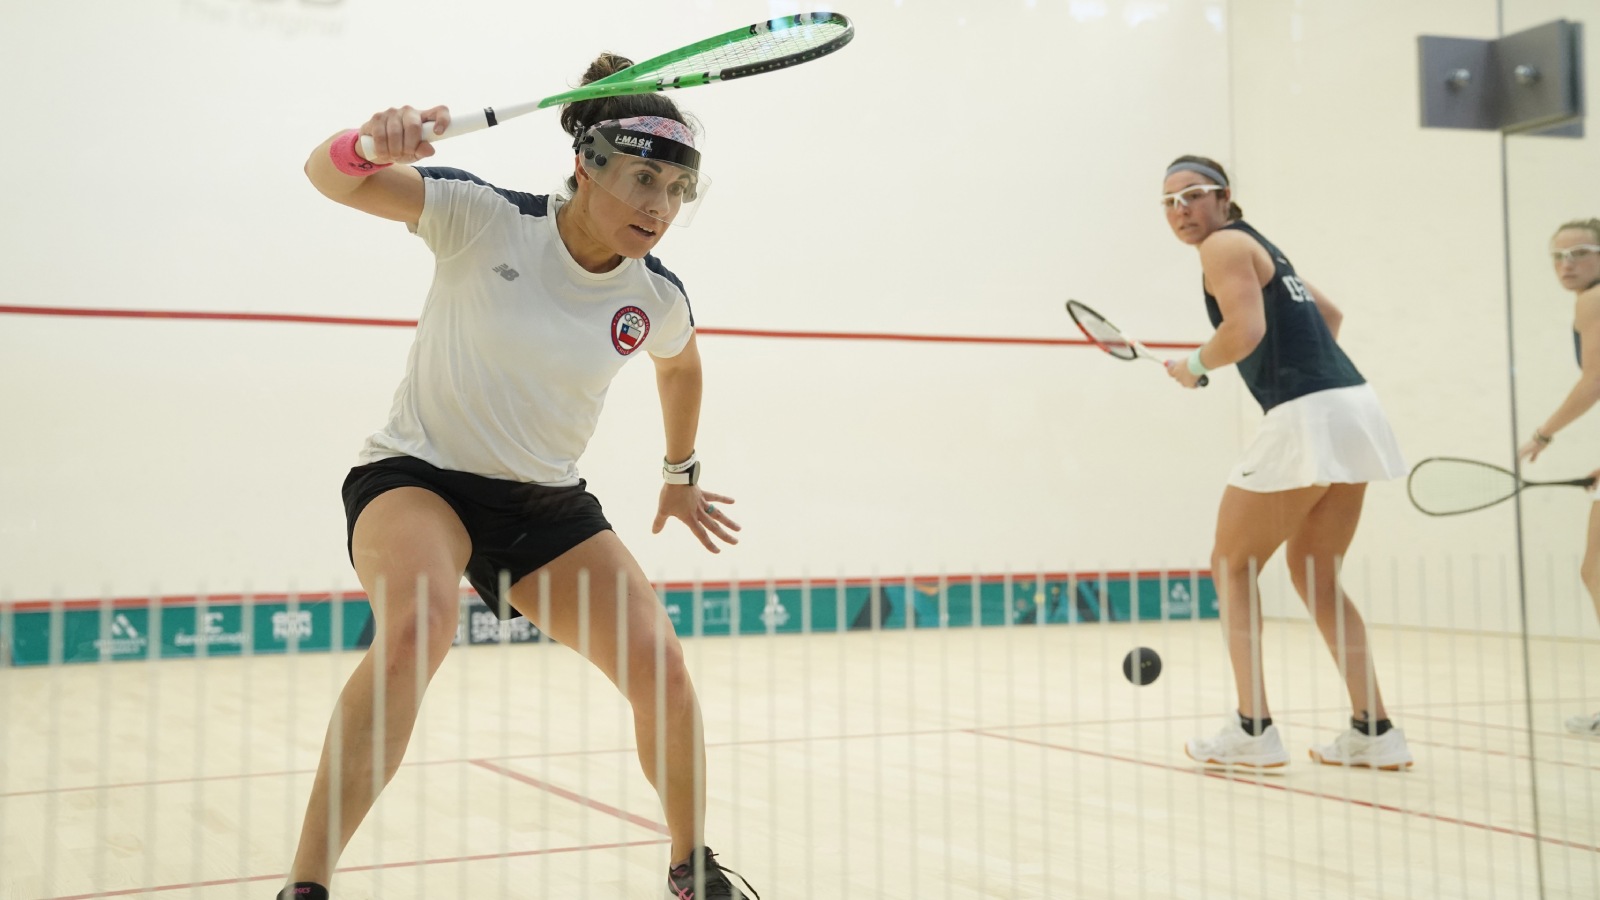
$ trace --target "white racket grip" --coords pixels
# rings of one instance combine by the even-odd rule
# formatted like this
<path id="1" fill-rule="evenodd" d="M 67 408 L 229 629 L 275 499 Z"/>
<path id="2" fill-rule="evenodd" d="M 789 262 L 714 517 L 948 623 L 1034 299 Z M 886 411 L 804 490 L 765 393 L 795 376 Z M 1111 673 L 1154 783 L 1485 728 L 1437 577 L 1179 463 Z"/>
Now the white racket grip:
<path id="1" fill-rule="evenodd" d="M 442 134 L 436 134 L 433 122 L 422 122 L 422 140 L 430 142 L 441 140 L 481 130 L 490 127 L 490 109 L 485 108 L 467 112 L 458 116 L 453 114 L 449 125 Z M 356 151 L 365 159 L 370 161 L 376 150 L 374 139 L 370 135 L 361 134 Z"/>

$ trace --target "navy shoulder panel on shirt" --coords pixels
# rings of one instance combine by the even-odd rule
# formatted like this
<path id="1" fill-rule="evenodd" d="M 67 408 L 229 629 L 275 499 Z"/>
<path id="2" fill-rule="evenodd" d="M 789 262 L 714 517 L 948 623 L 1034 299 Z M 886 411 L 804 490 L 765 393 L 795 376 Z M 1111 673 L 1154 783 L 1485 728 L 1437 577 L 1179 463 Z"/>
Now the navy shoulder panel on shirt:
<path id="1" fill-rule="evenodd" d="M 653 255 L 647 254 L 643 260 L 648 270 L 666 279 L 676 286 L 683 295 L 688 306 L 691 327 L 695 324 L 692 306 L 689 302 L 686 290 L 681 280 L 672 272 L 666 268 L 658 258 Z"/>
<path id="2" fill-rule="evenodd" d="M 521 214 L 536 217 L 542 217 L 548 214 L 548 195 L 537 195 L 500 188 L 466 171 L 448 167 L 423 167 L 419 166 L 415 169 L 425 178 L 466 181 L 487 187 L 493 190 L 515 206 Z"/>

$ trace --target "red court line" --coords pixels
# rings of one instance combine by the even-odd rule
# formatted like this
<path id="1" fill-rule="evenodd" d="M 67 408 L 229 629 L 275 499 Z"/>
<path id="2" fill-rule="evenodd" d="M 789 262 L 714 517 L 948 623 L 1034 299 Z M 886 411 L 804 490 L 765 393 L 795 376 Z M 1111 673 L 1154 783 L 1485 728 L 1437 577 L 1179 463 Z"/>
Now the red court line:
<path id="1" fill-rule="evenodd" d="M 37 789 L 11 792 L 0 792 L 0 799 L 42 795 L 120 790 L 261 778 L 276 778 L 314 775 L 315 769 L 298 769 L 115 783 L 111 784 Z M 923 737 L 972 732 L 972 726 L 854 734 L 841 734 L 706 742 L 707 749 L 851 740 Z M 621 747 L 514 754 L 491 757 L 439 759 L 401 763 L 401 768 L 549 758 L 634 753 L 636 747 Z M 1176 714 L 1168 716 L 1152 716 L 1068 722 L 980 726 L 980 730 L 1012 729 L 1017 730 L 1061 727 L 1118 725 L 1160 721 L 1209 718 L 1209 714 Z"/>
<path id="2" fill-rule="evenodd" d="M 1489 722 L 1474 721 L 1455 718 L 1408 712 L 1405 717 L 1459 725 L 1469 728 L 1485 728 L 1539 737 L 1581 740 L 1586 739 L 1561 731 L 1535 729 L 1531 731 L 1520 725 L 1508 725 Z M 1527 701 L 1513 700 L 1503 702 L 1507 706 L 1528 706 Z M 1534 701 L 1538 703 L 1548 703 L 1554 701 Z"/>
<path id="3" fill-rule="evenodd" d="M 485 854 L 336 868 L 335 873 L 347 873 L 468 862 L 472 862 L 566 853 L 618 849 L 641 846 L 652 846 L 671 843 L 663 838 L 636 841 L 509 852 L 501 854 Z M 281 882 L 287 879 L 287 873 L 272 874 L 118 890 L 49 898 L 43 900 L 92 900 L 96 898 L 194 889 L 199 888 L 264 882 Z"/>
<path id="4" fill-rule="evenodd" d="M 355 601 L 368 599 L 364 591 L 323 592 L 192 595 L 180 595 L 103 598 L 79 598 L 56 600 L 27 600 L 0 602 L 0 609 L 8 608 L 18 612 L 48 611 L 58 607 L 64 610 L 74 610 L 108 608 L 117 609 L 155 605 L 180 608 L 196 606 L 201 604 L 214 605 L 285 603 L 296 601 L 304 605 L 323 603 L 336 599 Z"/>
<path id="5" fill-rule="evenodd" d="M 70 317 L 261 322 L 389 327 L 416 327 L 417 320 L 276 313 L 141 310 L 9 305 L 0 305 L 0 314 Z M 808 331 L 699 327 L 695 331 L 704 335 L 755 338 L 977 344 L 985 345 L 1096 346 L 1086 339 L 1028 337 L 911 334 L 907 333 Z M 1146 347 L 1162 349 L 1192 349 L 1200 345 L 1192 342 L 1145 342 Z"/>
<path id="6" fill-rule="evenodd" d="M 935 335 L 877 332 L 790 331 L 780 330 L 696 327 L 696 333 L 719 336 L 818 340 L 879 341 L 1007 345 L 1096 347 L 1094 343 L 1085 339 L 1061 338 L 945 335 Z M 1145 347 L 1164 349 L 1194 349 L 1200 344 L 1189 342 L 1144 342 Z"/>
<path id="7" fill-rule="evenodd" d="M 1600 847 L 1547 837 L 1506 827 L 1462 819 L 1304 789 L 1267 781 L 1262 777 L 1247 777 L 1248 773 L 1230 773 L 1202 767 L 1198 764 L 1191 766 L 1181 766 L 1039 741 L 970 729 L 973 734 L 1147 767 L 1217 779 L 1237 784 L 1246 784 L 1317 799 L 1321 799 L 1497 833 L 1590 852 L 1600 852 Z M 1394 778 L 1406 777 L 1400 773 L 1393 773 Z"/>
<path id="8" fill-rule="evenodd" d="M 394 327 L 416 327 L 417 320 L 313 315 L 229 312 L 181 311 L 0 305 L 0 314 L 33 315 L 65 317 L 229 321 L 242 321 Z"/>
<path id="9" fill-rule="evenodd" d="M 850 734 L 838 734 L 705 742 L 708 749 L 852 740 L 910 738 L 982 731 L 1020 730 L 1141 724 L 1184 720 L 1199 721 L 1212 718 L 1212 713 L 1173 714 L 1089 720 L 943 728 Z M 120 790 L 261 778 L 276 778 L 314 775 L 315 769 L 298 769 L 115 783 L 38 789 L 0 793 L 0 799 L 42 795 Z M 634 746 L 608 748 L 569 750 L 481 757 L 477 760 L 502 761 L 615 754 L 637 752 Z M 477 761 L 463 757 L 400 763 L 402 768 L 473 763 Z M 1318 712 L 1318 710 L 1298 710 L 1298 712 Z"/>
<path id="10" fill-rule="evenodd" d="M 496 765 L 484 759 L 471 759 L 468 763 L 527 784 L 578 804 L 664 835 L 671 835 L 666 826 L 534 778 L 511 769 Z"/>
<path id="11" fill-rule="evenodd" d="M 920 587 L 935 586 L 942 581 L 946 586 L 1004 583 L 1008 578 L 1014 584 L 1025 584 L 1043 580 L 1052 581 L 1073 580 L 1085 584 L 1094 584 L 1103 578 L 1108 581 L 1122 581 L 1159 582 L 1162 572 L 1154 570 L 1117 570 L 1101 572 L 1033 572 L 1005 574 L 939 575 L 852 576 L 841 578 L 787 578 L 714 582 L 672 581 L 652 583 L 657 589 L 676 590 L 727 591 L 737 587 L 742 590 L 752 590 L 767 587 L 783 588 L 810 587 L 814 589 L 827 589 L 842 585 L 848 587 L 897 587 L 909 583 Z M 1210 578 L 1210 570 L 1198 569 L 1166 572 L 1168 582 L 1189 582 L 1193 578 Z M 1153 624 L 1159 620 L 1142 620 L 1146 624 Z"/>

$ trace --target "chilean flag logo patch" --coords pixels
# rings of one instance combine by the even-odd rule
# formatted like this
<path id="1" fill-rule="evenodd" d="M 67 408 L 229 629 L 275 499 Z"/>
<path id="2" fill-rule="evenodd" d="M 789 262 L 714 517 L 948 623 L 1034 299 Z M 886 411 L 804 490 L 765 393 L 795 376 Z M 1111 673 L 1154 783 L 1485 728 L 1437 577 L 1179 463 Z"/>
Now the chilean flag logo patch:
<path id="1" fill-rule="evenodd" d="M 650 326 L 648 318 L 642 309 L 634 306 L 621 308 L 615 315 L 612 324 L 612 343 L 617 352 L 624 356 L 629 355 L 639 347 L 647 336 Z"/>

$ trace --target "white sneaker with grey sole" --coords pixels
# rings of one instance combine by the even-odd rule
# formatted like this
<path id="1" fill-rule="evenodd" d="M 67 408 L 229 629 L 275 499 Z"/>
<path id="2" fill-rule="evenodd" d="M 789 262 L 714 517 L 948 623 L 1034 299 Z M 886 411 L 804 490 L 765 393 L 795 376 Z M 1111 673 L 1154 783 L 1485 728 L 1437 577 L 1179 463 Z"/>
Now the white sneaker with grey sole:
<path id="1" fill-rule="evenodd" d="M 1414 761 L 1403 733 L 1400 728 L 1392 728 L 1380 736 L 1372 736 L 1352 728 L 1337 736 L 1332 743 L 1310 748 L 1310 756 L 1318 762 L 1327 765 L 1338 765 L 1395 771 L 1411 767 Z"/>
<path id="2" fill-rule="evenodd" d="M 1203 764 L 1246 768 L 1277 768 L 1286 765 L 1289 759 L 1276 726 L 1271 724 L 1258 736 L 1250 735 L 1235 717 L 1212 737 L 1192 738 L 1185 743 L 1185 752 L 1190 758 Z"/>

